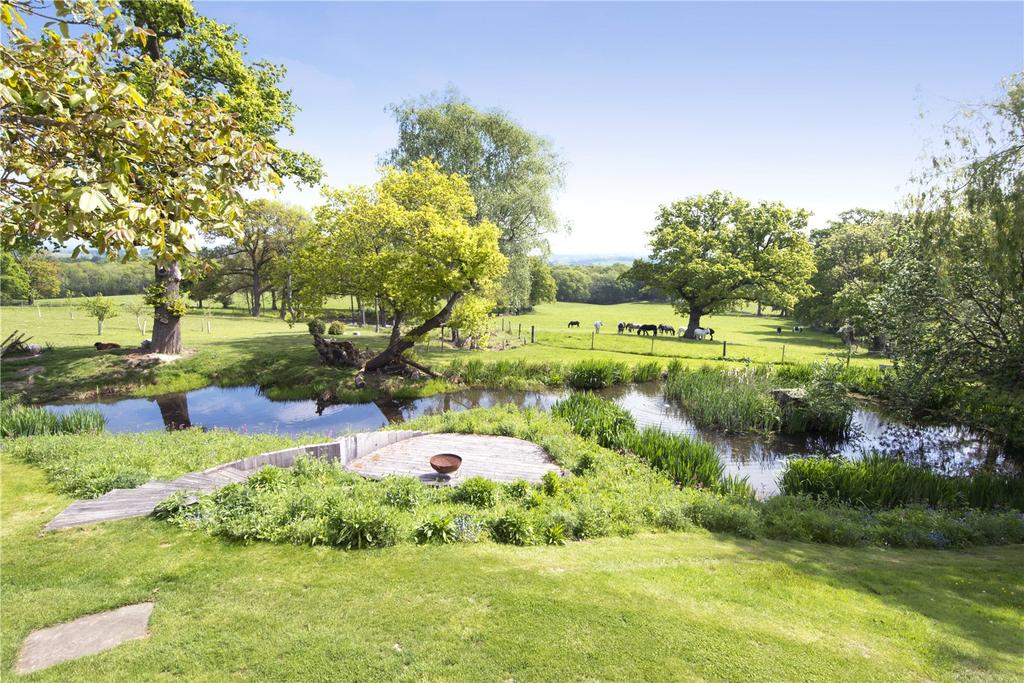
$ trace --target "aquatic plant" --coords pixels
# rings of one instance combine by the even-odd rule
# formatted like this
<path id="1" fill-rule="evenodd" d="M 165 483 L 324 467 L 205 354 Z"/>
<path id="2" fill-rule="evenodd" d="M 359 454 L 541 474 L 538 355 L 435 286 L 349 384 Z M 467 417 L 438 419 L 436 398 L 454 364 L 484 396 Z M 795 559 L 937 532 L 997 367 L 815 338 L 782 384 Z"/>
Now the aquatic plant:
<path id="1" fill-rule="evenodd" d="M 802 458 L 789 460 L 779 480 L 780 488 L 787 495 L 806 495 L 816 499 L 875 509 L 883 509 L 913 504 L 956 509 L 967 508 L 981 509 L 1008 508 L 1024 511 L 1024 479 L 979 472 L 972 476 L 945 476 L 912 465 L 896 457 L 873 453 L 857 461 L 821 458 Z"/>
<path id="2" fill-rule="evenodd" d="M 780 408 L 768 393 L 772 386 L 766 371 L 753 366 L 740 369 L 723 370 L 706 366 L 690 368 L 674 360 L 669 367 L 665 390 L 666 396 L 677 403 L 699 424 L 731 432 L 777 429 L 781 422 Z"/>
<path id="3" fill-rule="evenodd" d="M 576 392 L 554 404 L 551 410 L 553 416 L 566 420 L 577 434 L 594 439 L 605 448 L 622 449 L 629 445 L 636 431 L 636 422 L 630 413 L 613 402 L 588 392 Z"/>

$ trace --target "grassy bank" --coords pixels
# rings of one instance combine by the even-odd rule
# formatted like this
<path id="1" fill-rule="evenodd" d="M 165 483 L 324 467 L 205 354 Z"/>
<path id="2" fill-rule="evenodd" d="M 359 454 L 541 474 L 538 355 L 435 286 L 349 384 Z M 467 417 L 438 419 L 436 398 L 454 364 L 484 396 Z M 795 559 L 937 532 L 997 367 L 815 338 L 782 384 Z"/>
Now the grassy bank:
<path id="1" fill-rule="evenodd" d="M 403 546 L 359 553 L 277 544 L 235 544 L 153 520 L 132 520 L 40 536 L 37 531 L 70 500 L 49 488 L 41 471 L 4 455 L 0 460 L 3 617 L 0 657 L 7 678 L 21 642 L 30 630 L 145 599 L 157 602 L 148 639 L 32 675 L 37 681 L 141 681 L 167 678 L 265 680 L 622 680 L 707 679 L 740 681 L 811 680 L 1011 680 L 1019 674 L 1019 636 L 1024 610 L 1019 568 L 1024 562 L 1022 546 L 979 549 L 964 553 L 840 548 L 800 543 L 744 539 L 698 531 L 614 537 L 561 547 L 514 547 L 486 542 L 455 546 Z"/>
<path id="2" fill-rule="evenodd" d="M 35 342 L 53 349 L 33 359 L 5 362 L 0 372 L 5 392 L 22 392 L 32 401 L 85 399 L 107 394 L 153 395 L 200 388 L 212 384 L 231 386 L 258 383 L 273 397 L 311 397 L 331 388 L 345 400 L 366 400 L 370 395 L 352 390 L 351 371 L 320 366 L 304 325 L 289 326 L 270 311 L 254 319 L 238 308 L 192 309 L 183 320 L 183 341 L 189 353 L 174 363 L 140 368 L 128 362 L 128 349 L 136 347 L 144 337 L 133 314 L 125 312 L 106 321 L 102 337 L 97 335 L 96 321 L 61 299 L 40 302 L 38 306 L 0 307 L 3 330 L 27 332 Z M 668 305 L 634 304 L 603 306 L 560 304 L 545 304 L 529 315 L 492 319 L 495 332 L 490 348 L 475 351 L 441 348 L 436 333 L 429 343 L 416 347 L 420 358 L 439 370 L 472 362 L 518 364 L 551 369 L 599 358 L 631 368 L 638 365 L 666 365 L 673 358 L 692 365 L 711 361 L 731 365 L 749 357 L 755 362 L 779 362 L 786 344 L 786 361 L 804 363 L 844 354 L 840 343 L 831 336 L 809 332 L 793 334 L 788 322 L 741 313 L 709 317 L 706 323 L 716 328 L 716 339 L 728 340 L 728 357 L 721 361 L 721 344 L 671 338 L 651 338 L 615 334 L 614 325 L 619 319 L 656 320 L 678 324 L 678 318 Z M 360 332 L 355 343 L 381 349 L 385 338 L 371 327 L 348 326 L 345 333 Z M 407 395 L 444 389 L 436 383 L 428 385 L 408 384 L 401 389 Z M 586 326 L 598 318 L 608 325 L 591 345 L 591 335 Z M 91 345 L 100 340 L 122 344 L 123 349 L 99 353 Z M 526 338 L 531 324 L 536 328 L 536 344 L 518 342 L 521 327 Z M 856 353 L 851 365 L 869 367 L 876 361 Z M 584 329 L 569 331 L 564 327 L 570 318 L 584 321 Z M 43 370 L 29 379 L 18 371 L 37 366 Z M 109 297 L 123 304 L 135 303 L 140 297 Z M 562 383 L 548 373 L 538 383 Z M 496 371 L 487 370 L 477 373 L 492 382 Z M 774 335 L 776 324 L 787 325 L 785 335 Z"/>

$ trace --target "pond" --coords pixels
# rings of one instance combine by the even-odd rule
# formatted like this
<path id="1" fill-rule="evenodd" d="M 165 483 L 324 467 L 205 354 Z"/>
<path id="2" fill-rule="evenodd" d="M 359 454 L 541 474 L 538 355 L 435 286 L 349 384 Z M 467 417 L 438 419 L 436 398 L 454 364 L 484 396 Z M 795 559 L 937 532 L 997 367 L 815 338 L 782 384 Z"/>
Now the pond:
<path id="1" fill-rule="evenodd" d="M 656 425 L 668 431 L 699 436 L 715 444 L 729 471 L 746 476 L 763 496 L 777 492 L 776 480 L 787 458 L 822 452 L 858 458 L 867 450 L 901 454 L 910 461 L 948 474 L 969 473 L 980 468 L 1015 469 L 1001 450 L 970 430 L 957 425 L 922 425 L 903 422 L 870 405 L 861 403 L 854 414 L 851 437 L 835 440 L 812 436 L 770 435 L 731 435 L 697 427 L 685 414 L 665 399 L 660 383 L 613 386 L 598 393 L 627 409 L 641 426 Z M 475 389 L 417 399 L 327 406 L 320 413 L 314 400 L 271 401 L 255 387 L 210 387 L 186 393 L 85 404 L 48 406 L 59 413 L 81 408 L 95 408 L 104 415 L 110 432 L 148 431 L 193 426 L 257 433 L 322 434 L 331 437 L 350 431 L 372 430 L 423 415 L 506 404 L 547 410 L 566 393 L 562 391 L 518 391 Z"/>

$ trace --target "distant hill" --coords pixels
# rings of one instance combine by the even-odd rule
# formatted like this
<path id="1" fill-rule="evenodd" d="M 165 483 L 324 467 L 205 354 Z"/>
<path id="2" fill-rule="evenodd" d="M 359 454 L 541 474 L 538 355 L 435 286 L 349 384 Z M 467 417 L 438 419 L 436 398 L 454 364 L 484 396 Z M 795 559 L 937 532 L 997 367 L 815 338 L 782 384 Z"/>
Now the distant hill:
<path id="1" fill-rule="evenodd" d="M 550 264 L 567 265 L 609 265 L 621 263 L 626 264 L 631 264 L 635 259 L 643 257 L 641 254 L 595 254 L 573 255 L 554 254 L 549 257 Z"/>

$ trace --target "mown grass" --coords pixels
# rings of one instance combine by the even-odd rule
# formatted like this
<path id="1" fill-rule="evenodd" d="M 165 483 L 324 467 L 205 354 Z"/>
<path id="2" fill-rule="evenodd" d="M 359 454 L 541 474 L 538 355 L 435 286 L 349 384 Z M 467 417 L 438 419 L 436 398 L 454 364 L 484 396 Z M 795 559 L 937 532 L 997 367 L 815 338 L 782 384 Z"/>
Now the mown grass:
<path id="1" fill-rule="evenodd" d="M 971 476 L 945 476 L 909 464 L 895 457 L 877 454 L 871 454 L 857 461 L 817 458 L 790 459 L 780 478 L 780 488 L 785 494 L 810 496 L 816 499 L 876 509 L 885 509 L 904 505 L 917 504 L 957 509 L 964 508 L 982 509 L 1009 508 L 1024 512 L 1024 479 L 979 472 Z"/>
<path id="2" fill-rule="evenodd" d="M 53 349 L 33 359 L 5 362 L 0 373 L 6 392 L 20 391 L 33 401 L 84 399 L 106 394 L 152 395 L 191 390 L 214 384 L 226 386 L 258 384 L 275 397 L 314 397 L 329 389 L 345 400 L 365 399 L 365 392 L 353 391 L 351 370 L 321 367 L 304 325 L 289 326 L 270 311 L 255 319 L 239 308 L 192 309 L 183 321 L 183 343 L 190 353 L 172 364 L 141 368 L 127 364 L 128 348 L 136 348 L 145 335 L 138 329 L 134 315 L 124 313 L 106 321 L 102 341 L 118 342 L 124 349 L 99 353 L 91 346 L 97 340 L 95 321 L 63 300 L 48 300 L 36 306 L 4 306 L 0 311 L 4 330 L 18 329 Z M 510 374 L 487 370 L 488 381 L 509 377 L 505 382 L 523 389 L 529 380 L 538 384 L 563 384 L 562 367 L 599 358 L 650 372 L 675 358 L 690 364 L 711 361 L 721 356 L 721 343 L 657 338 L 652 354 L 650 339 L 618 334 L 606 327 L 590 350 L 590 332 L 564 330 L 567 319 L 602 319 L 608 324 L 617 319 L 677 319 L 668 305 L 630 304 L 602 307 L 579 304 L 545 304 L 529 315 L 492 320 L 496 331 L 502 323 L 513 332 L 498 333 L 492 348 L 473 351 L 440 347 L 436 334 L 416 350 L 422 360 L 442 371 L 455 361 L 526 363 L 533 368 Z M 784 322 L 740 313 L 708 319 L 721 338 L 730 339 L 727 366 L 749 356 L 756 362 L 780 362 L 782 344 L 786 344 L 786 362 L 809 362 L 844 354 L 837 339 L 816 333 L 774 335 L 774 326 Z M 373 349 L 382 347 L 386 338 L 371 326 L 347 326 L 344 331 L 357 343 Z M 502 342 L 515 338 L 521 324 L 527 331 L 531 324 L 537 327 L 537 342 L 502 350 Z M 407 383 L 403 391 L 416 394 L 450 388 Z M 45 371 L 29 380 L 15 376 L 19 369 L 40 365 Z M 856 353 L 851 364 L 870 367 L 875 361 Z M 140 297 L 110 297 L 127 305 Z M 347 305 L 347 299 L 331 302 L 338 307 Z"/>
<path id="3" fill-rule="evenodd" d="M 42 472 L 4 455 L 0 461 L 0 540 L 3 552 L 3 628 L 0 632 L 0 675 L 9 679 L 17 652 L 28 631 L 142 600 L 156 600 L 148 638 L 32 675 L 36 681 L 140 681 L 174 677 L 187 680 L 623 680 L 706 679 L 744 681 L 809 680 L 1012 680 L 1019 672 L 1019 631 L 1024 612 L 1024 591 L 1018 578 L 1024 547 L 985 548 L 966 553 L 858 549 L 775 541 L 751 541 L 697 531 L 615 537 L 560 547 L 517 547 L 486 542 L 457 545 L 407 545 L 360 553 L 277 544 L 228 542 L 146 518 L 39 536 L 39 529 L 70 500 L 49 490 Z"/>

